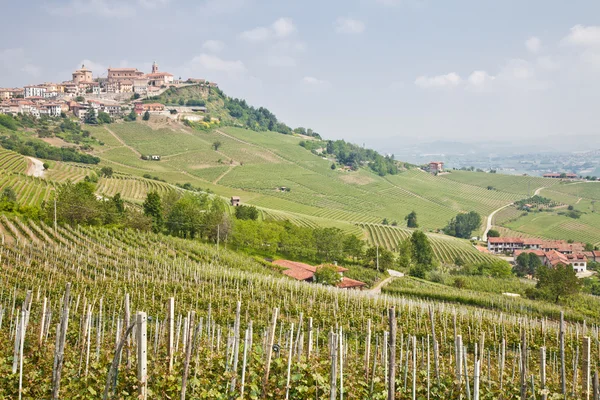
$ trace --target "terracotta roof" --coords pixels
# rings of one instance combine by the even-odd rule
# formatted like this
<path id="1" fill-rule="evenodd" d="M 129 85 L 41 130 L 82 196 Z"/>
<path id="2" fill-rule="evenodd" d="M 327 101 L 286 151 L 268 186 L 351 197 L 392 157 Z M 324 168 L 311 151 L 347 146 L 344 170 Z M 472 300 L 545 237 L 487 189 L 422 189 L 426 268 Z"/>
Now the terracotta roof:
<path id="1" fill-rule="evenodd" d="M 145 76 L 150 77 L 154 77 L 169 76 L 173 76 L 173 75 L 167 72 L 158 72 L 156 73 L 150 73 Z"/>
<path id="2" fill-rule="evenodd" d="M 348 278 L 344 277 L 341 282 L 337 284 L 338 289 L 339 288 L 351 288 L 362 287 L 366 286 L 366 283 Z"/>
<path id="3" fill-rule="evenodd" d="M 543 257 L 547 254 L 542 250 L 538 249 L 526 249 L 524 250 L 517 250 L 514 252 L 514 256 L 517 257 L 521 254 L 524 253 L 532 253 L 539 257 Z"/>
<path id="4" fill-rule="evenodd" d="M 523 244 L 526 245 L 541 245 L 543 244 L 543 240 L 536 238 L 527 238 L 523 239 Z"/>
<path id="5" fill-rule="evenodd" d="M 108 68 L 108 71 L 121 72 L 138 72 L 137 68 Z"/>
<path id="6" fill-rule="evenodd" d="M 524 241 L 524 239 L 515 237 L 488 237 L 488 242 L 491 243 L 515 243 L 522 244 Z"/>
<path id="7" fill-rule="evenodd" d="M 273 264 L 286 268 L 282 273 L 288 276 L 298 280 L 305 280 L 312 279 L 317 268 L 303 263 L 286 260 L 275 260 Z"/>

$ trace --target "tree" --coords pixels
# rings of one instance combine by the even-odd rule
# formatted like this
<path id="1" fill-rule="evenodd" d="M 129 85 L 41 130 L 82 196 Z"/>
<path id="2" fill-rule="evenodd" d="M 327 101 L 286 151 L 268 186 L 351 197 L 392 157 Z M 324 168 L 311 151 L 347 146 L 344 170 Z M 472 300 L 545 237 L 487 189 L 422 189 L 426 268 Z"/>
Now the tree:
<path id="1" fill-rule="evenodd" d="M 241 205 L 237 207 L 235 207 L 235 215 L 237 219 L 244 220 L 257 220 L 259 215 L 258 209 L 253 206 Z"/>
<path id="2" fill-rule="evenodd" d="M 149 111 L 145 111 L 144 115 L 143 113 L 143 118 L 141 118 L 145 121 L 148 121 L 150 119 L 150 115 Z"/>
<path id="3" fill-rule="evenodd" d="M 132 109 L 129 114 L 125 117 L 125 120 L 129 122 L 133 122 L 137 120 L 137 114 L 134 109 Z"/>
<path id="4" fill-rule="evenodd" d="M 572 296 L 580 292 L 581 287 L 581 283 L 571 265 L 558 264 L 556 267 L 543 267 L 538 269 L 538 282 L 536 287 L 542 296 L 555 302 L 558 303 L 561 298 Z"/>
<path id="5" fill-rule="evenodd" d="M 49 164 L 45 162 L 44 164 L 43 162 L 43 166 L 44 170 L 48 170 L 50 167 L 50 165 Z"/>
<path id="6" fill-rule="evenodd" d="M 92 108 L 89 108 L 84 117 L 84 122 L 87 124 L 95 125 L 98 124 L 98 118 L 97 120 L 96 110 Z"/>
<path id="7" fill-rule="evenodd" d="M 323 265 L 318 267 L 317 267 L 316 271 L 314 275 L 314 281 L 321 284 L 330 286 L 334 286 L 341 282 L 342 278 L 337 271 L 337 267 L 333 265 Z"/>
<path id="8" fill-rule="evenodd" d="M 416 264 L 421 265 L 427 269 L 427 270 L 431 270 L 435 266 L 434 261 L 434 254 L 431 245 L 427 236 L 421 231 L 417 231 L 419 230 L 413 232 L 410 240 L 411 244 L 411 253 L 412 259 Z"/>
<path id="9" fill-rule="evenodd" d="M 344 233 L 338 228 L 318 228 L 313 230 L 313 234 L 316 252 L 320 260 L 331 262 L 343 258 L 343 243 Z"/>
<path id="10" fill-rule="evenodd" d="M 407 222 L 407 227 L 410 228 L 418 228 L 417 215 L 415 211 L 413 211 L 405 217 L 405 219 Z"/>
<path id="11" fill-rule="evenodd" d="M 17 195 L 15 191 L 10 187 L 6 186 L 3 190 L 0 196 L 0 202 L 9 202 L 16 203 L 17 201 Z"/>
<path id="12" fill-rule="evenodd" d="M 398 266 L 403 270 L 409 270 L 412 265 L 412 246 L 410 238 L 409 238 L 402 241 L 399 245 L 398 250 L 399 256 L 397 262 Z"/>
<path id="13" fill-rule="evenodd" d="M 112 121 L 110 114 L 107 113 L 102 111 L 99 111 L 98 114 L 98 122 L 102 124 L 110 124 Z"/>
<path id="14" fill-rule="evenodd" d="M 113 196 L 111 200 L 113 203 L 117 212 L 122 215 L 125 211 L 125 205 L 120 193 L 118 193 Z"/>
<path id="15" fill-rule="evenodd" d="M 143 204 L 144 215 L 152 218 L 153 224 L 153 230 L 156 234 L 162 229 L 163 223 L 163 216 L 161 198 L 157 191 L 152 191 L 148 193 L 146 198 Z"/>
<path id="16" fill-rule="evenodd" d="M 213 142 L 212 147 L 215 151 L 219 151 L 218 150 L 221 146 L 222 145 L 221 141 L 217 141 L 219 140 Z"/>
<path id="17" fill-rule="evenodd" d="M 449 235 L 461 238 L 469 239 L 471 237 L 472 231 L 479 228 L 481 224 L 481 217 L 476 211 L 470 211 L 472 212 L 459 214 L 454 218 L 452 218 L 448 225 L 444 228 L 444 232 Z"/>
<path id="18" fill-rule="evenodd" d="M 390 251 L 383 247 L 371 246 L 373 247 L 369 247 L 365 253 L 365 261 L 366 265 L 372 268 L 379 268 L 379 270 L 386 270 L 392 268 L 395 260 L 394 254 Z"/>
<path id="19" fill-rule="evenodd" d="M 100 172 L 101 176 L 108 178 L 111 178 L 113 175 L 113 168 L 108 166 L 103 166 L 105 167 L 102 167 Z"/>
<path id="20" fill-rule="evenodd" d="M 343 243 L 343 248 L 345 255 L 350 257 L 355 260 L 359 259 L 363 256 L 364 252 L 363 253 L 364 242 L 359 238 L 355 235 L 351 234 L 346 236 Z"/>
<path id="21" fill-rule="evenodd" d="M 74 100 L 79 103 L 81 103 L 85 101 L 85 98 L 82 96 L 76 96 Z"/>
<path id="22" fill-rule="evenodd" d="M 539 268 L 542 264 L 538 256 L 533 253 L 527 252 L 522 252 L 516 259 L 516 264 L 513 269 L 516 275 L 522 277 L 528 275 L 534 276 Z"/>
<path id="23" fill-rule="evenodd" d="M 97 225 L 102 223 L 102 210 L 100 206 L 101 202 L 97 200 L 95 193 L 95 185 L 90 182 L 83 181 L 76 183 L 68 182 L 57 189 L 56 194 L 56 215 L 58 223 L 66 223 L 70 225 L 84 224 Z M 45 212 L 49 222 L 54 218 L 54 202 L 46 202 Z"/>
<path id="24" fill-rule="evenodd" d="M 336 168 L 336 164 L 334 163 L 332 163 L 330 167 L 332 169 L 330 170 L 335 170 Z"/>
<path id="25" fill-rule="evenodd" d="M 585 246 L 584 250 L 587 251 L 593 251 L 595 250 L 595 246 L 594 245 L 590 243 L 586 243 Z"/>
<path id="26" fill-rule="evenodd" d="M 491 228 L 488 232 L 487 237 L 500 237 L 500 235 L 499 231 L 492 229 Z"/>

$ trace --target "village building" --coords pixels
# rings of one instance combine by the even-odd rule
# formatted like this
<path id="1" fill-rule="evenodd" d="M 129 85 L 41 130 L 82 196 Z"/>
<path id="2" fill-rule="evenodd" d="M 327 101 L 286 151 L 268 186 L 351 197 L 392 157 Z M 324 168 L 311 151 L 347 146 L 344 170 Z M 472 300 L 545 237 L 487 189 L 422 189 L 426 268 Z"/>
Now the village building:
<path id="1" fill-rule="evenodd" d="M 164 85 L 168 85 L 173 83 L 174 79 L 173 75 L 167 72 L 159 72 L 158 65 L 155 61 L 152 66 L 152 72 L 146 75 L 146 77 L 148 80 L 148 85 L 153 86 L 157 86 L 159 87 Z"/>
<path id="2" fill-rule="evenodd" d="M 429 167 L 428 168 L 430 173 L 435 174 L 442 172 L 443 172 L 443 167 L 444 163 L 439 161 L 434 161 L 429 163 Z"/>
<path id="3" fill-rule="evenodd" d="M 547 252 L 555 250 L 563 254 L 571 254 L 583 252 L 585 246 L 581 243 L 570 243 L 560 240 L 544 240 L 536 238 L 501 237 L 488 237 L 488 250 L 492 253 L 498 254 L 501 253 L 507 253 L 511 254 L 516 251 L 525 249 L 540 250 Z"/>
<path id="4" fill-rule="evenodd" d="M 300 281 L 314 282 L 314 276 L 318 268 L 325 265 L 321 265 L 316 267 L 304 263 L 286 260 L 277 260 L 272 263 L 285 269 L 281 272 L 287 276 Z M 332 265 L 341 276 L 341 281 L 336 285 L 338 288 L 351 289 L 357 289 L 362 290 L 366 285 L 365 283 L 342 276 L 348 269 L 336 265 Z"/>
<path id="5" fill-rule="evenodd" d="M 0 101 L 4 100 L 8 100 L 15 97 L 19 94 L 23 94 L 23 89 L 11 88 L 0 88 Z"/>
<path id="6" fill-rule="evenodd" d="M 540 260 L 542 264 L 548 267 L 555 267 L 560 264 L 571 266 L 576 273 L 585 272 L 587 269 L 587 263 L 590 259 L 583 253 L 578 253 L 564 254 L 556 250 L 547 251 L 526 249 L 524 250 L 518 250 L 513 254 L 517 257 L 523 253 L 528 253 L 535 254 Z"/>
<path id="7" fill-rule="evenodd" d="M 107 80 L 109 84 L 114 83 L 125 81 L 129 81 L 132 85 L 132 80 L 142 78 L 144 74 L 142 71 L 138 71 L 137 68 L 110 68 L 109 66 L 108 71 Z"/>
<path id="8" fill-rule="evenodd" d="M 231 205 L 235 207 L 235 206 L 239 206 L 241 202 L 241 200 L 239 196 L 232 196 L 230 200 Z"/>
<path id="9" fill-rule="evenodd" d="M 27 85 L 29 86 L 24 86 L 24 96 L 25 98 L 36 97 L 43 97 L 43 96 L 46 91 L 46 87 L 39 85 Z"/>
<path id="10" fill-rule="evenodd" d="M 78 84 L 82 82 L 89 82 L 93 81 L 92 72 L 92 71 L 86 68 L 83 64 L 81 68 L 72 73 L 72 82 L 76 84 Z"/>
<path id="11" fill-rule="evenodd" d="M 146 104 L 143 104 L 143 111 L 145 112 L 147 111 L 151 113 L 164 111 L 165 107 L 163 104 L 159 103 L 150 103 Z"/>
<path id="12" fill-rule="evenodd" d="M 147 78 L 137 78 L 133 80 L 133 92 L 138 94 L 143 95 L 147 94 L 149 82 Z"/>

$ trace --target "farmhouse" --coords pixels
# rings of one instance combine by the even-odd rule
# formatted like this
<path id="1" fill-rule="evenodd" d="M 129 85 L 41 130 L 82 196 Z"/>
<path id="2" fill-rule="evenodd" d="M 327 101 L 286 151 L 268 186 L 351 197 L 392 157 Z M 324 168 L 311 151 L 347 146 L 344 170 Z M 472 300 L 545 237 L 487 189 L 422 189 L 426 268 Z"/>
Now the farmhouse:
<path id="1" fill-rule="evenodd" d="M 584 253 L 584 245 L 581 243 L 570 243 L 560 240 L 544 240 L 536 238 L 499 237 L 488 237 L 488 250 L 492 253 L 512 253 L 516 256 L 518 256 L 520 250 L 538 250 L 542 252 L 548 252 L 555 251 L 561 254 L 567 255 Z"/>
<path id="2" fill-rule="evenodd" d="M 443 167 L 444 163 L 439 161 L 434 161 L 429 163 L 429 172 L 433 174 L 443 172 Z"/>
<path id="3" fill-rule="evenodd" d="M 283 274 L 300 281 L 313 282 L 314 280 L 314 275 L 318 267 L 324 266 L 322 265 L 316 267 L 304 263 L 286 260 L 277 260 L 272 263 L 284 268 Z M 342 280 L 337 285 L 338 288 L 353 289 L 358 289 L 362 290 L 366 285 L 366 283 L 355 280 L 349 278 L 343 277 L 343 272 L 349 271 L 347 269 L 339 266 L 335 266 L 338 273 L 342 276 Z"/>
<path id="4" fill-rule="evenodd" d="M 239 196 L 232 196 L 230 200 L 232 206 L 239 206 L 241 201 Z"/>
<path id="5" fill-rule="evenodd" d="M 571 266 L 575 272 L 586 272 L 588 259 L 585 253 L 578 253 L 564 254 L 556 250 L 545 251 L 541 250 L 527 250 L 518 250 L 514 252 L 515 257 L 523 253 L 533 253 L 539 258 L 543 265 L 550 267 L 555 267 L 560 264 Z"/>

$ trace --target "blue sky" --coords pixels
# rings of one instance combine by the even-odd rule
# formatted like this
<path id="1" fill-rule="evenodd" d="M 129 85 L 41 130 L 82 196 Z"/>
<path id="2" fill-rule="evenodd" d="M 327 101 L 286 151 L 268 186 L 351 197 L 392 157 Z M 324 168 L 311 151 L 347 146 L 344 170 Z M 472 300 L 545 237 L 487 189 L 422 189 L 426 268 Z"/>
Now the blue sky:
<path id="1" fill-rule="evenodd" d="M 5 4 L 0 34 L 6 39 L 0 45 L 0 87 L 69 79 L 71 71 L 84 62 L 96 76 L 105 74 L 108 66 L 130 66 L 148 71 L 153 61 L 176 76 L 214 79 L 230 96 L 246 98 L 251 104 L 266 106 L 288 125 L 311 127 L 329 138 L 343 138 L 388 152 L 397 151 L 407 144 L 432 140 L 536 142 L 541 141 L 590 140 L 595 146 L 600 136 L 600 1 L 526 0 L 460 0 L 346 0 L 342 1 L 174 0 L 33 0 Z"/>

